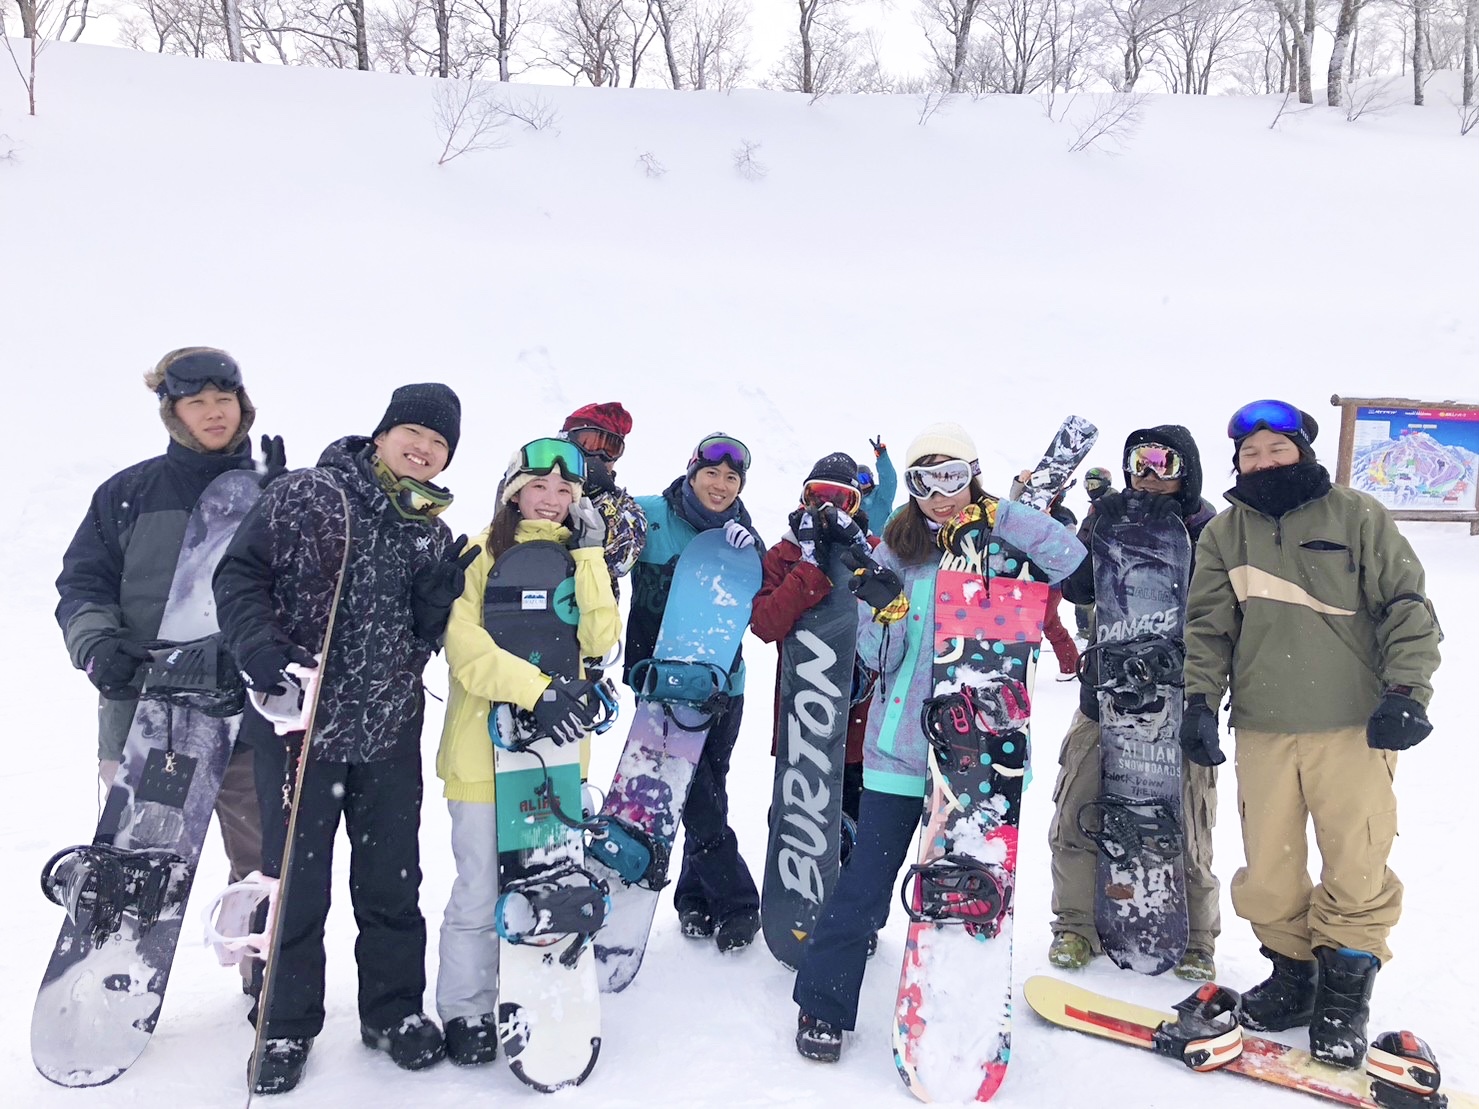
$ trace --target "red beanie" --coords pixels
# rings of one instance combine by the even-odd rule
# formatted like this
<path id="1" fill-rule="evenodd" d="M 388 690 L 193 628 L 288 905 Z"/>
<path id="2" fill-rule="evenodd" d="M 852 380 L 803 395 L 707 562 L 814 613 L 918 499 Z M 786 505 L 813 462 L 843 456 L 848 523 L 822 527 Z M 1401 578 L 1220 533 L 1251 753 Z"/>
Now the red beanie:
<path id="1" fill-rule="evenodd" d="M 602 429 L 624 437 L 630 433 L 633 423 L 632 418 L 618 401 L 589 404 L 577 409 L 568 416 L 561 428 L 562 432 L 584 427 L 593 427 Z"/>

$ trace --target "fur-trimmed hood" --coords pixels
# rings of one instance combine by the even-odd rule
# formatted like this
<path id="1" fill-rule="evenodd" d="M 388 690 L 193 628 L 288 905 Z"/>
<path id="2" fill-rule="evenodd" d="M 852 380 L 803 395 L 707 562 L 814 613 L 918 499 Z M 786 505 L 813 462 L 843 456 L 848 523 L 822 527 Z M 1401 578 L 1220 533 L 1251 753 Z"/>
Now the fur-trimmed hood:
<path id="1" fill-rule="evenodd" d="M 172 440 L 189 449 L 202 453 L 210 453 L 188 430 L 175 412 L 175 401 L 166 394 L 159 397 L 160 418 Z M 167 369 L 174 360 L 192 354 L 207 352 L 226 354 L 218 348 L 197 346 L 177 349 L 168 353 L 150 370 L 143 375 L 144 383 L 151 393 L 158 395 L 165 380 Z M 241 423 L 236 434 L 221 453 L 233 452 L 247 441 L 257 412 L 244 386 L 236 390 L 241 413 Z"/>

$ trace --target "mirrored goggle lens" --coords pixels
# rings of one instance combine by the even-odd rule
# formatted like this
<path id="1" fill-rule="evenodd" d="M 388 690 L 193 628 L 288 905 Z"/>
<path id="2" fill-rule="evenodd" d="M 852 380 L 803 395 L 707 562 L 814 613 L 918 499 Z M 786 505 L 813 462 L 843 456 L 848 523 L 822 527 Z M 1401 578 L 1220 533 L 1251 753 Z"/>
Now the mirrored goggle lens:
<path id="1" fill-rule="evenodd" d="M 585 477 L 584 458 L 579 447 L 568 439 L 542 438 L 527 444 L 522 448 L 522 468 L 527 472 L 537 475 L 546 475 L 558 468 L 567 481 L 583 481 Z"/>
<path id="2" fill-rule="evenodd" d="M 953 460 L 927 467 L 911 467 L 905 470 L 905 486 L 911 495 L 920 499 L 925 499 L 934 494 L 953 496 L 968 486 L 973 475 L 971 466 L 967 462 Z"/>
<path id="3" fill-rule="evenodd" d="M 435 489 L 409 479 L 401 479 L 393 493 L 393 497 L 403 513 L 420 516 L 434 516 L 447 508 L 452 502 L 452 496 L 448 491 Z"/>
<path id="4" fill-rule="evenodd" d="M 1259 400 L 1243 406 L 1230 419 L 1227 430 L 1229 438 L 1236 439 L 1249 435 L 1261 427 L 1283 434 L 1300 432 L 1303 428 L 1302 416 L 1298 409 L 1284 402 L 1275 400 Z"/>
<path id="5" fill-rule="evenodd" d="M 809 505 L 831 504 L 850 515 L 856 511 L 861 500 L 861 495 L 856 488 L 844 484 L 822 481 L 811 481 L 804 486 L 804 499 Z"/>
<path id="6" fill-rule="evenodd" d="M 240 371 L 234 360 L 220 354 L 202 352 L 184 356 L 172 362 L 166 370 L 164 383 L 161 387 L 163 393 L 174 399 L 193 396 L 210 386 L 224 392 L 234 392 L 241 388 Z"/>
<path id="7" fill-rule="evenodd" d="M 1132 449 L 1127 458 L 1127 467 L 1133 475 L 1152 475 L 1167 479 L 1179 478 L 1183 471 L 1183 460 L 1179 453 L 1173 449 L 1159 444 L 1142 444 Z"/>
<path id="8" fill-rule="evenodd" d="M 695 460 L 714 465 L 726 463 L 743 473 L 747 472 L 750 464 L 750 454 L 747 447 L 740 441 L 732 437 L 724 436 L 711 436 L 700 443 L 695 453 Z"/>
<path id="9" fill-rule="evenodd" d="M 860 471 L 858 477 L 858 486 L 865 493 L 870 490 L 875 486 L 875 480 L 872 474 Z"/>
<path id="10" fill-rule="evenodd" d="M 607 429 L 594 427 L 574 428 L 566 434 L 583 452 L 597 455 L 609 462 L 616 462 L 624 453 L 624 437 Z"/>

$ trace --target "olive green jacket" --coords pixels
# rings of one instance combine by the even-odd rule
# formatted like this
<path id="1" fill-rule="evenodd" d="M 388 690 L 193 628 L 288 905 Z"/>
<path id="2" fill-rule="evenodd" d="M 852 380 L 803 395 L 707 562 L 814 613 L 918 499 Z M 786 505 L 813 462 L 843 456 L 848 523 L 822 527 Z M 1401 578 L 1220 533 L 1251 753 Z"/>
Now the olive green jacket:
<path id="1" fill-rule="evenodd" d="M 1202 694 L 1215 706 L 1230 683 L 1232 694 L 1230 726 L 1276 732 L 1323 731 L 1365 723 L 1387 686 L 1409 686 L 1412 697 L 1426 706 L 1431 696 L 1431 676 L 1440 663 L 1438 624 L 1426 597 L 1424 569 L 1384 507 L 1370 496 L 1339 486 L 1275 519 L 1236 500 L 1205 527 L 1199 540 L 1187 611 L 1185 694 Z"/>

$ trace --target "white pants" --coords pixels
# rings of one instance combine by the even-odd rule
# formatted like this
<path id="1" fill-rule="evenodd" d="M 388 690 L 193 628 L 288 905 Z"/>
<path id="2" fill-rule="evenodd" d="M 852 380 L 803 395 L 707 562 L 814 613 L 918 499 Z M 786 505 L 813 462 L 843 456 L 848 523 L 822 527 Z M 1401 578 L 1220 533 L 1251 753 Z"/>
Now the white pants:
<path id="1" fill-rule="evenodd" d="M 489 803 L 448 801 L 452 827 L 451 838 L 456 874 L 440 930 L 439 965 L 436 987 L 436 1006 L 442 1022 L 459 1017 L 469 1018 L 497 1012 L 499 940 L 494 925 L 498 871 L 496 805 Z"/>

